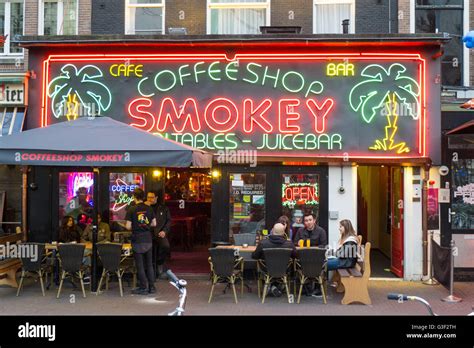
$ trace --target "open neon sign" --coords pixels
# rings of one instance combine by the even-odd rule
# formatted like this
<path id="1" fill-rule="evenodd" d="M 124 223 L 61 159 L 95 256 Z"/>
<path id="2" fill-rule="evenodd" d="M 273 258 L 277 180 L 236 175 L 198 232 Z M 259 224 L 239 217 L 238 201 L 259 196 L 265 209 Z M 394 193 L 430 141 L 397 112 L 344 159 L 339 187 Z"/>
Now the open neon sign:
<path id="1" fill-rule="evenodd" d="M 293 209 L 295 205 L 315 205 L 319 204 L 318 185 L 309 183 L 294 183 L 290 184 L 282 184 L 282 202 L 283 206 L 287 206 Z"/>
<path id="2" fill-rule="evenodd" d="M 126 113 L 124 121 L 136 127 L 195 147 L 209 150 L 230 149 L 258 149 L 260 155 L 282 156 L 297 155 L 320 157 L 383 158 L 409 158 L 426 156 L 426 133 L 425 61 L 419 53 L 344 53 L 252 54 L 236 54 L 231 61 L 221 54 L 119 55 L 51 55 L 44 63 L 44 91 L 43 126 L 56 118 L 50 118 L 51 110 L 62 110 L 53 105 L 54 100 L 69 100 L 60 93 L 69 91 L 68 87 L 56 84 L 71 81 L 60 78 L 65 66 L 70 66 L 67 70 L 79 73 L 90 70 L 95 74 L 86 78 L 88 85 L 98 88 L 92 94 L 92 102 L 99 105 L 88 109 L 114 117 Z M 87 94 L 86 83 L 73 84 L 78 96 Z M 407 106 L 412 118 L 402 117 L 393 109 Z M 135 69 L 121 68 L 124 61 Z M 110 94 L 114 100 L 110 103 Z"/>

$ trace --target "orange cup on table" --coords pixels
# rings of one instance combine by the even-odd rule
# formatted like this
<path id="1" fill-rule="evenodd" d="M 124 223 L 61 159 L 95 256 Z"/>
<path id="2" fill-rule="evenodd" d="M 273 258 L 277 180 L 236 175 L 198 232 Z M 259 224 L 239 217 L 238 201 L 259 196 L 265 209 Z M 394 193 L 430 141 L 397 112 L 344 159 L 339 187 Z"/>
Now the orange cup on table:
<path id="1" fill-rule="evenodd" d="M 298 242 L 299 247 L 303 248 L 304 246 L 304 240 L 302 239 L 301 238 Z"/>

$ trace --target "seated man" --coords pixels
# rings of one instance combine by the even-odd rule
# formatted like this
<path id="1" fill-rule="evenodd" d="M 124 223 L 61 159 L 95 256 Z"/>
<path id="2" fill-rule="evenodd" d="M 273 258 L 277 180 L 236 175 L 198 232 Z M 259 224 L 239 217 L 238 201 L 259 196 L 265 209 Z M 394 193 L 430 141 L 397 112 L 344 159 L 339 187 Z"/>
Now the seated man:
<path id="1" fill-rule="evenodd" d="M 292 249 L 292 253 L 291 256 L 292 258 L 296 257 L 296 249 L 292 242 L 286 239 L 284 235 L 285 235 L 285 227 L 282 223 L 278 223 L 273 226 L 272 233 L 268 238 L 262 240 L 258 245 L 255 250 L 252 254 L 252 259 L 264 259 L 264 254 L 263 250 L 271 248 L 285 248 Z"/>
<path id="2" fill-rule="evenodd" d="M 299 240 L 310 240 L 311 246 L 317 246 L 322 248 L 326 247 L 328 243 L 327 234 L 325 230 L 316 224 L 316 219 L 313 213 L 309 213 L 304 215 L 304 227 L 299 228 L 295 235 L 294 240 L 295 245 L 298 245 Z"/>
<path id="3" fill-rule="evenodd" d="M 264 250 L 274 248 L 287 248 L 292 250 L 291 257 L 294 258 L 296 257 L 296 249 L 292 242 L 285 238 L 285 226 L 280 223 L 276 223 L 272 230 L 272 234 L 268 238 L 261 240 L 256 249 L 252 254 L 252 259 L 264 259 Z M 273 284 L 269 289 L 269 291 L 273 296 L 278 297 L 282 295 L 282 290 L 278 288 L 278 284 Z"/>

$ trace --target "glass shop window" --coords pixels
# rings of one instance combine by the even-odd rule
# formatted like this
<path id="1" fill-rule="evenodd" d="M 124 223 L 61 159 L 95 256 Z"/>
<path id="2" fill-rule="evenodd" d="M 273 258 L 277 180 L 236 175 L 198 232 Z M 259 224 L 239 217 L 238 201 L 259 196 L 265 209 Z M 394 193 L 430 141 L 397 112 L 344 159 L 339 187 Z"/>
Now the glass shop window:
<path id="1" fill-rule="evenodd" d="M 93 215 L 94 199 L 93 195 L 94 191 L 94 172 L 59 172 L 59 223 L 61 222 L 63 217 L 68 215 L 71 216 L 78 222 L 78 217 L 85 215 L 91 219 Z"/>
<path id="2" fill-rule="evenodd" d="M 254 173 L 234 173 L 229 176 L 230 202 L 230 222 L 229 220 L 230 235 L 242 233 L 257 233 L 261 231 L 265 228 L 265 209 L 266 187 L 266 175 Z"/>

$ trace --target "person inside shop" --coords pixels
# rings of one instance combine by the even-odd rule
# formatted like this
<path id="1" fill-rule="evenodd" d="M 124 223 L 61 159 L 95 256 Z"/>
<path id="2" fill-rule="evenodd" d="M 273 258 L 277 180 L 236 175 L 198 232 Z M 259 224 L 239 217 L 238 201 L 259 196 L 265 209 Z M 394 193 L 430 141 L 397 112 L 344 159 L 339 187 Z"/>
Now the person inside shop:
<path id="1" fill-rule="evenodd" d="M 68 243 L 73 242 L 80 243 L 81 241 L 82 231 L 79 226 L 76 225 L 72 216 L 65 216 L 62 220 L 61 226 L 59 232 L 59 236 L 58 241 L 61 243 Z"/>
<path id="2" fill-rule="evenodd" d="M 106 222 L 102 221 L 102 217 L 100 213 L 97 214 L 98 231 L 97 238 L 97 242 L 111 242 L 111 235 L 110 226 Z M 82 239 L 85 241 L 91 241 L 92 243 L 93 238 L 92 234 L 93 230 L 93 223 L 89 223 L 84 230 L 82 235 Z"/>
<path id="3" fill-rule="evenodd" d="M 285 237 L 285 227 L 282 223 L 277 223 L 273 226 L 271 235 L 268 238 L 264 239 L 260 242 L 251 256 L 252 258 L 257 260 L 261 259 L 264 260 L 264 250 L 272 248 L 287 248 L 292 250 L 291 257 L 294 258 L 296 257 L 296 249 L 293 243 L 286 238 Z M 269 293 L 276 297 L 280 297 L 283 291 L 283 287 L 280 284 L 274 283 L 269 287 Z"/>
<path id="4" fill-rule="evenodd" d="M 132 294 L 146 295 L 150 293 L 155 293 L 156 289 L 154 285 L 155 279 L 152 254 L 152 228 L 156 226 L 156 219 L 152 207 L 144 204 L 145 193 L 141 188 L 136 188 L 133 192 L 134 205 L 129 207 L 125 216 L 127 230 L 132 231 L 132 248 L 139 280 L 139 287 L 132 290 Z"/>
<path id="5" fill-rule="evenodd" d="M 321 227 L 317 225 L 315 215 L 312 213 L 306 213 L 304 216 L 304 227 L 298 229 L 293 240 L 296 246 L 299 242 L 301 240 L 305 241 L 304 245 L 306 245 L 306 241 L 310 239 L 310 246 L 317 246 L 322 248 L 326 247 L 328 243 L 327 234 L 325 230 Z"/>
<path id="6" fill-rule="evenodd" d="M 145 204 L 153 208 L 156 219 L 156 226 L 152 229 L 153 233 L 153 264 L 155 267 L 155 275 L 161 279 L 167 279 L 166 273 L 166 265 L 165 263 L 170 254 L 170 244 L 168 238 L 171 225 L 171 216 L 169 208 L 162 202 L 157 202 L 157 196 L 155 192 L 151 191 L 147 193 L 147 200 Z"/>
<path id="7" fill-rule="evenodd" d="M 78 215 L 77 220 L 77 225 L 83 232 L 87 227 L 89 225 L 93 223 L 92 218 L 90 217 L 86 214 L 84 213 L 82 213 Z"/>
<path id="8" fill-rule="evenodd" d="M 79 187 L 76 192 L 76 196 L 72 198 L 72 199 L 67 205 L 67 209 L 65 209 L 65 213 L 76 218 L 78 218 L 81 214 L 85 214 L 89 216 L 93 216 L 93 208 L 88 199 L 88 189 L 85 187 Z"/>
<path id="9" fill-rule="evenodd" d="M 345 219 L 340 221 L 339 226 L 340 237 L 337 248 L 333 249 L 329 249 L 326 253 L 328 259 L 326 263 L 328 271 L 346 268 L 353 268 L 357 262 L 358 254 L 358 241 L 357 234 L 350 220 Z"/>

